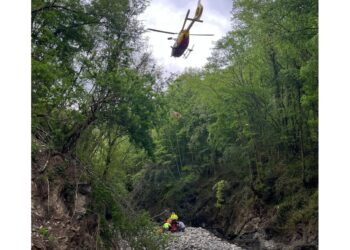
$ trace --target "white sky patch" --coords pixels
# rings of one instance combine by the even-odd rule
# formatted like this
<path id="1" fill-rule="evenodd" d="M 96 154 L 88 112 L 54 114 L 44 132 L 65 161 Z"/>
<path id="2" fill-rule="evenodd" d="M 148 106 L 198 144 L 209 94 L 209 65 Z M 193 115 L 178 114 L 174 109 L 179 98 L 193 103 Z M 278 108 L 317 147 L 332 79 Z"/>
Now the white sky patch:
<path id="1" fill-rule="evenodd" d="M 206 9 L 206 3 L 211 0 L 202 0 L 201 3 L 205 7 L 201 19 L 205 22 L 201 23 L 195 23 L 192 27 L 190 33 L 194 33 L 215 34 L 211 37 L 202 37 L 190 36 L 190 43 L 188 49 L 194 45 L 194 49 L 187 59 L 180 57 L 178 58 L 170 57 L 171 51 L 171 47 L 175 41 L 166 39 L 169 37 L 176 37 L 176 35 L 170 35 L 162 33 L 152 32 L 146 32 L 143 36 L 149 40 L 149 46 L 153 56 L 159 65 L 163 67 L 167 74 L 174 73 L 181 73 L 188 67 L 201 67 L 205 65 L 209 56 L 211 55 L 211 49 L 215 46 L 215 42 L 227 33 L 231 28 L 231 7 L 227 8 L 223 8 L 223 6 L 231 6 L 231 0 L 216 0 L 221 3 Z M 146 28 L 152 28 L 172 32 L 179 32 L 182 26 L 187 10 L 190 9 L 189 17 L 193 17 L 197 6 L 197 0 L 188 1 L 182 6 L 175 6 L 173 1 L 169 0 L 152 0 L 150 5 L 140 17 L 140 19 Z M 189 23 L 187 21 L 185 28 Z"/>

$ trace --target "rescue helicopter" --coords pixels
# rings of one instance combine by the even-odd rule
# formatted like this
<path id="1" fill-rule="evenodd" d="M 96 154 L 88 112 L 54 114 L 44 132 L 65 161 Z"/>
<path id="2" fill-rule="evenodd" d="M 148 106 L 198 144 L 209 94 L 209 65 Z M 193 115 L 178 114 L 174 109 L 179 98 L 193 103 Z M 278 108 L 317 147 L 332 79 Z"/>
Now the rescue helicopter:
<path id="1" fill-rule="evenodd" d="M 181 29 L 179 33 L 165 31 L 156 29 L 149 28 L 146 30 L 152 31 L 169 34 L 175 35 L 179 35 L 175 38 L 169 37 L 168 40 L 175 40 L 175 42 L 173 46 L 171 46 L 172 49 L 171 56 L 175 57 L 179 57 L 183 55 L 186 50 L 186 52 L 184 56 L 186 59 L 193 50 L 193 45 L 191 49 L 185 50 L 188 48 L 190 35 L 193 36 L 212 36 L 215 34 L 191 34 L 189 33 L 191 28 L 195 22 L 202 22 L 204 21 L 199 19 L 201 18 L 203 11 L 203 5 L 201 4 L 201 0 L 199 0 L 197 6 L 195 14 L 193 18 L 189 18 L 189 16 L 190 10 L 188 10 Z M 186 29 L 185 30 L 185 26 L 187 21 L 191 21 Z"/>

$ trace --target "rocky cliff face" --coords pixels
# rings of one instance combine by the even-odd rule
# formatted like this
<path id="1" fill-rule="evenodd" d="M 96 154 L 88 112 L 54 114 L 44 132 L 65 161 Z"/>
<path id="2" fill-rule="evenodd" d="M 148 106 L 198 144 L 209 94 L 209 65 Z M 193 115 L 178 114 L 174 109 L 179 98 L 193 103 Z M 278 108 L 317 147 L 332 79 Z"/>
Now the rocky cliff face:
<path id="1" fill-rule="evenodd" d="M 59 154 L 51 154 L 47 151 L 42 151 L 33 157 L 32 174 L 32 204 L 31 208 L 32 224 L 32 249 L 94 249 L 96 244 L 95 239 L 98 224 L 97 215 L 87 213 L 87 208 L 90 201 L 90 186 L 82 181 L 82 167 L 74 161 L 70 161 L 66 156 Z"/>
<path id="2" fill-rule="evenodd" d="M 223 204 L 219 207 L 215 206 L 215 195 L 211 195 L 205 194 L 205 187 L 201 187 L 202 192 L 197 194 L 197 201 L 189 210 L 189 220 L 192 225 L 197 226 L 204 226 L 222 237 L 231 241 L 246 249 L 317 249 L 318 242 L 317 225 L 300 225 L 302 231 L 297 231 L 287 234 L 282 234 L 276 231 L 275 226 L 276 217 L 279 215 L 278 206 L 268 206 L 255 197 L 249 190 L 233 185 L 228 187 Z M 206 199 L 203 197 L 207 195 Z"/>

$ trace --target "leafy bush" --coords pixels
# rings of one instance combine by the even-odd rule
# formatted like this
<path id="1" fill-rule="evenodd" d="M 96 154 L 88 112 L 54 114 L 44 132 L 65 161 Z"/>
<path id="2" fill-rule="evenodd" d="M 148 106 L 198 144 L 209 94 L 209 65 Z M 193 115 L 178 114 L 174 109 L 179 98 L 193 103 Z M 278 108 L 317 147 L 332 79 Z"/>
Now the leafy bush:
<path id="1" fill-rule="evenodd" d="M 277 206 L 277 214 L 275 220 L 276 227 L 282 232 L 288 233 L 292 233 L 296 231 L 299 225 L 307 225 L 311 223 L 317 223 L 318 213 L 318 191 L 310 192 L 300 192 L 286 197 L 284 201 Z"/>
<path id="2" fill-rule="evenodd" d="M 220 180 L 213 186 L 212 190 L 216 191 L 215 192 L 216 202 L 215 207 L 219 208 L 221 207 L 223 202 L 224 202 L 223 193 L 223 192 L 227 185 L 227 181 L 223 180 Z"/>
<path id="3" fill-rule="evenodd" d="M 128 201 L 122 196 L 118 195 L 112 191 L 107 186 L 100 183 L 98 184 L 95 183 L 93 190 L 93 204 L 91 209 L 96 213 L 99 213 L 100 222 L 100 227 L 98 243 L 102 248 L 111 248 L 113 240 L 118 239 L 126 240 L 133 249 L 163 249 L 167 241 L 166 237 L 158 233 L 158 226 L 153 222 L 148 214 L 144 212 L 138 212 L 131 210 L 127 207 Z"/>

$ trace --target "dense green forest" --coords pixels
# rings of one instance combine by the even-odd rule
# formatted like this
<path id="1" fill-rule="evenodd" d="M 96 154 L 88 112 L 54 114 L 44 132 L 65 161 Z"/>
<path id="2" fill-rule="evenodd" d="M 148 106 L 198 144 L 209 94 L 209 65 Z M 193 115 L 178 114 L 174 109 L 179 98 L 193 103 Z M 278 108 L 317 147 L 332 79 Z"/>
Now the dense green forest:
<path id="1" fill-rule="evenodd" d="M 143 0 L 134 0 L 132 7 L 127 0 L 57 1 L 32 0 L 32 159 L 35 164 L 43 151 L 64 156 L 67 162 L 57 170 L 42 172 L 38 178 L 54 181 L 74 160 L 84 167 L 80 179 L 90 184 L 92 189 L 89 213 L 98 215 L 97 244 L 103 249 L 109 249 L 120 235 L 131 242 L 135 248 L 158 249 L 164 238 L 153 230 L 155 222 L 150 218 L 166 209 L 176 209 L 187 224 L 215 228 L 227 239 L 235 240 L 245 233 L 243 225 L 252 218 L 261 218 L 257 225 L 265 230 L 269 236 L 286 242 L 303 239 L 307 243 L 317 244 L 318 236 L 318 2 L 314 0 L 233 0 L 232 31 L 218 41 L 205 68 L 189 68 L 185 73 L 169 79 L 164 78 L 141 36 L 145 29 L 137 18 L 149 3 Z"/>

